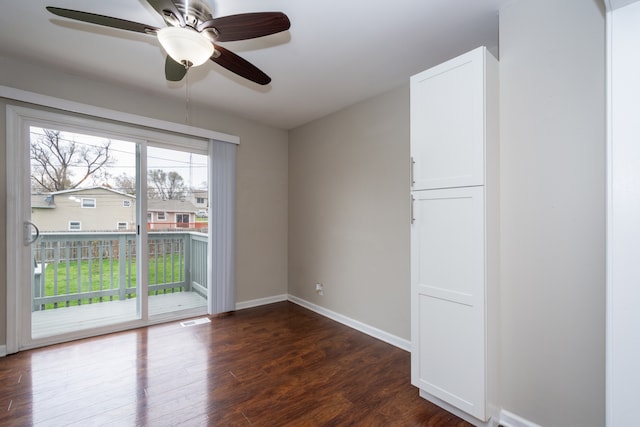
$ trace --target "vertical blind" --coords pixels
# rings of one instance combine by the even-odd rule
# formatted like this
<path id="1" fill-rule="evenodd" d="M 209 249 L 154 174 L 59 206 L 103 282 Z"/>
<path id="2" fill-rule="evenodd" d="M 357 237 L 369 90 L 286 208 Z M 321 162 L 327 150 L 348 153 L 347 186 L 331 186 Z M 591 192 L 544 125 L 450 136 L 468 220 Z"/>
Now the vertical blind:
<path id="1" fill-rule="evenodd" d="M 236 160 L 237 144 L 211 140 L 209 145 L 211 162 L 210 173 L 210 193 L 209 222 L 210 230 L 209 237 L 210 269 L 209 276 L 211 280 L 208 307 L 209 314 L 216 314 L 235 310 L 236 293 L 235 288 L 235 239 L 236 175 Z"/>

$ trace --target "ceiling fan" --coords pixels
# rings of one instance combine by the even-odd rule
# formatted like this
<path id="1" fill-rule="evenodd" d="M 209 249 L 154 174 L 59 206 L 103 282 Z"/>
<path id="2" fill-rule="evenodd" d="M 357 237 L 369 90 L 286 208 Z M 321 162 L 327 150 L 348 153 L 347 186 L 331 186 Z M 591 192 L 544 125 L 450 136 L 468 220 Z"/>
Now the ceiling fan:
<path id="1" fill-rule="evenodd" d="M 269 35 L 288 30 L 291 26 L 288 18 L 283 12 L 268 12 L 246 13 L 213 18 L 211 10 L 205 0 L 146 0 L 164 19 L 167 26 L 161 29 L 148 25 L 117 18 L 85 12 L 48 6 L 47 10 L 55 15 L 75 20 L 114 28 L 157 36 L 158 40 L 167 53 L 165 65 L 165 75 L 168 81 L 181 81 L 190 67 L 201 65 L 209 59 L 232 72 L 242 77 L 261 85 L 266 85 L 271 82 L 271 78 L 255 66 L 241 57 L 216 43 L 250 39 Z"/>

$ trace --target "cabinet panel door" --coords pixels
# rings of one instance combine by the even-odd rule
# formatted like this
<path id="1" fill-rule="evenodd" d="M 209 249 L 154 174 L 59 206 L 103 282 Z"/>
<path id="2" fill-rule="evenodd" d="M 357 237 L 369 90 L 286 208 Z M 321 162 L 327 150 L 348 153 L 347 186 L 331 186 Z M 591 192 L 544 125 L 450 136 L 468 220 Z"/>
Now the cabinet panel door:
<path id="1" fill-rule="evenodd" d="M 412 256 L 412 383 L 421 389 L 480 419 L 485 419 L 485 332 L 484 299 L 485 294 L 484 231 L 484 187 L 467 187 L 451 189 L 418 191 L 414 193 L 414 222 L 411 236 Z"/>
<path id="2" fill-rule="evenodd" d="M 483 185 L 484 143 L 484 48 L 479 48 L 412 77 L 411 83 L 411 154 L 414 162 L 413 169 L 413 190 L 444 188 Z"/>

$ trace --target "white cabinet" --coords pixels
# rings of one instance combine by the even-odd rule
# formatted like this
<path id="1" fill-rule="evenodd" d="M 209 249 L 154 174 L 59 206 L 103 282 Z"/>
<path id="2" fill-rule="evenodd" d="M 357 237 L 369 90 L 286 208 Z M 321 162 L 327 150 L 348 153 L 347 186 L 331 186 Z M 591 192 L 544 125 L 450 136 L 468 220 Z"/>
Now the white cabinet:
<path id="1" fill-rule="evenodd" d="M 485 85 L 483 69 L 484 69 L 485 49 L 478 49 L 411 77 L 410 107 L 411 111 L 411 155 L 414 162 L 412 174 L 412 189 L 417 190 L 478 185 L 484 185 L 484 93 Z"/>
<path id="2" fill-rule="evenodd" d="M 497 62 L 483 47 L 411 78 L 411 152 L 413 160 L 411 258 L 412 326 L 412 383 L 420 389 L 422 396 L 439 404 L 445 404 L 474 417 L 467 419 L 480 425 L 489 419 L 497 384 L 496 373 L 497 327 L 498 227 Z"/>

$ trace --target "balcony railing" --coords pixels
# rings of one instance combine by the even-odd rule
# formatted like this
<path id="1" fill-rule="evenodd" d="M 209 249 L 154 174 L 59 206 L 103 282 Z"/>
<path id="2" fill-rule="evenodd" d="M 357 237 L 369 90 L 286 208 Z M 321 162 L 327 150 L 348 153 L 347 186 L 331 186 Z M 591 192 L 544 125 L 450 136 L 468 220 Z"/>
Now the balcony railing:
<path id="1" fill-rule="evenodd" d="M 132 232 L 96 232 L 48 233 L 44 232 L 33 246 L 34 271 L 33 280 L 33 311 L 133 298 L 136 294 L 137 260 L 136 235 Z M 170 232 L 148 232 L 148 290 L 150 295 L 178 292 L 195 292 L 207 298 L 207 233 L 174 231 Z"/>

